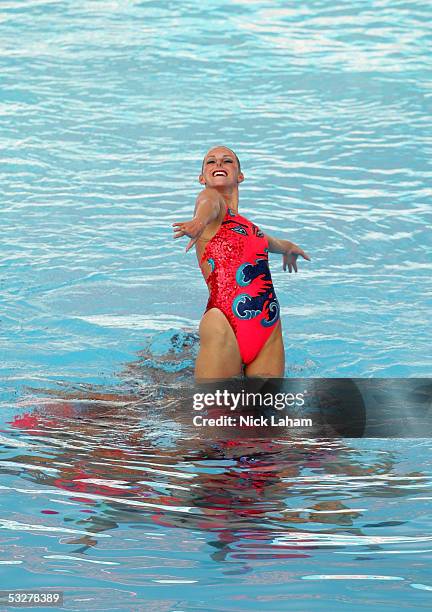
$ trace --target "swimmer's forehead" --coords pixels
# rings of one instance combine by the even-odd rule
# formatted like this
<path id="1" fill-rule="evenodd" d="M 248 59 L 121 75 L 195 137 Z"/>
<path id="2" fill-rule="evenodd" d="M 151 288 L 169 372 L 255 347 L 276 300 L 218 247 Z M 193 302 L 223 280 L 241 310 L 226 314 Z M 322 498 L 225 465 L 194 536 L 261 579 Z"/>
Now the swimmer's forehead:
<path id="1" fill-rule="evenodd" d="M 235 156 L 234 152 L 227 148 L 223 147 L 216 147 L 218 148 L 211 149 L 207 152 L 204 158 L 205 159 L 212 156 L 215 157 L 217 152 L 224 152 L 223 154 L 224 158 L 225 156 L 230 157 L 234 159 L 236 157 Z"/>

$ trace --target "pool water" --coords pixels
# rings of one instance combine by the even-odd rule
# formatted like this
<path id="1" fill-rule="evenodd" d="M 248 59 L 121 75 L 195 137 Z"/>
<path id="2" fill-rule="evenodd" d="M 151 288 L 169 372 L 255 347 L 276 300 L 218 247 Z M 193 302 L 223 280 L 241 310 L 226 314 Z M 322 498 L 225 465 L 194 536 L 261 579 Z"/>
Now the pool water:
<path id="1" fill-rule="evenodd" d="M 432 538 L 430 534 L 430 501 L 432 497 L 430 440 L 358 439 L 294 439 L 281 433 L 277 438 L 266 438 L 261 431 L 233 439 L 214 429 L 208 437 L 186 422 L 188 415 L 178 409 L 174 386 L 170 397 L 150 400 L 150 389 L 137 396 L 84 400 L 85 393 L 75 390 L 75 400 L 45 397 L 5 411 L 2 431 L 1 528 L 0 561 L 8 575 L 3 588 L 56 587 L 64 592 L 66 610 L 324 610 L 335 608 L 394 610 L 400 600 L 415 608 L 430 608 Z"/>
<path id="2" fill-rule="evenodd" d="M 186 240 L 173 241 L 171 223 L 192 217 L 202 157 L 209 147 L 222 143 L 236 150 L 246 177 L 240 188 L 240 210 L 267 233 L 297 242 L 313 259 L 299 262 L 299 274 L 284 273 L 280 256 L 270 255 L 271 270 L 281 308 L 288 377 L 428 377 L 430 373 L 431 238 L 430 175 L 431 132 L 430 35 L 431 6 L 416 1 L 338 3 L 316 0 L 300 5 L 280 1 L 206 0 L 202 2 L 6 0 L 0 4 L 1 227 L 1 400 L 0 559 L 4 588 L 61 587 L 69 610 L 324 610 L 328 608 L 394 610 L 396 606 L 431 607 L 430 440 L 292 440 L 286 433 L 271 439 L 262 434 L 234 440 L 218 431 L 204 440 L 178 405 L 177 385 L 190 384 L 197 347 L 197 328 L 208 294 L 193 253 L 184 254 Z"/>

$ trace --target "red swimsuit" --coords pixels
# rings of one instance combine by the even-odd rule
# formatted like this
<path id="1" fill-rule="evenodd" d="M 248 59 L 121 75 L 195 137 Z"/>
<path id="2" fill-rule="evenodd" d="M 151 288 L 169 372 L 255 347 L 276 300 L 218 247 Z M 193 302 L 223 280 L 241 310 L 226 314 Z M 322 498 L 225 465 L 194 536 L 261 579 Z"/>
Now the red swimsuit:
<path id="1" fill-rule="evenodd" d="M 218 231 L 206 245 L 200 262 L 207 260 L 212 269 L 206 281 L 210 294 L 205 313 L 212 308 L 220 309 L 228 320 L 237 339 L 243 363 L 247 365 L 254 360 L 271 334 L 279 318 L 279 306 L 272 282 L 268 262 L 268 242 L 262 231 L 254 224 L 242 216 L 228 208 Z"/>

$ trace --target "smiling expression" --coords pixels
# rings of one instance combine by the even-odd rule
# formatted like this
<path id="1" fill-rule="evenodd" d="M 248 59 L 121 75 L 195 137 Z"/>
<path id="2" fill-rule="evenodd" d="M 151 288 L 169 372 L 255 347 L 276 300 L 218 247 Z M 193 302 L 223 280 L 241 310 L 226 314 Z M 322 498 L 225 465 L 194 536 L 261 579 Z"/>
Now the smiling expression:
<path id="1" fill-rule="evenodd" d="M 244 180 L 244 176 L 240 169 L 238 160 L 233 152 L 229 148 L 223 147 L 216 147 L 209 150 L 204 159 L 203 163 L 202 172 L 199 178 L 200 183 L 209 187 L 233 187 Z"/>

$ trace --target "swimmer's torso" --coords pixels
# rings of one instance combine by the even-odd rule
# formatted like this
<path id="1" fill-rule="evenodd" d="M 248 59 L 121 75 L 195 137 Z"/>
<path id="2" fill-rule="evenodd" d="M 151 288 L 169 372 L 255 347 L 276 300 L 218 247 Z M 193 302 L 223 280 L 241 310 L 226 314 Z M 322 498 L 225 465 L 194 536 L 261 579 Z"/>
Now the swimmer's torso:
<path id="1" fill-rule="evenodd" d="M 197 242 L 197 256 L 209 289 L 209 298 L 206 310 L 217 308 L 223 312 L 236 335 L 243 363 L 248 364 L 254 360 L 272 332 L 279 318 L 279 305 L 275 294 L 268 263 L 268 242 L 263 232 L 254 224 L 243 216 L 224 206 L 225 213 L 219 227 L 214 235 L 209 240 L 203 239 Z"/>

